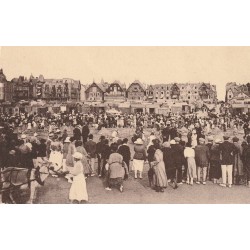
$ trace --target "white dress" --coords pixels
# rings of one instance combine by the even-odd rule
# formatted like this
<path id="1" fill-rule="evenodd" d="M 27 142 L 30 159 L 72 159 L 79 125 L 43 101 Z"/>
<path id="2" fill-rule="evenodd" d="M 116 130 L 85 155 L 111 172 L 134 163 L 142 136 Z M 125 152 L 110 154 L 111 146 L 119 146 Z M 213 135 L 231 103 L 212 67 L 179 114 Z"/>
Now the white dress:
<path id="1" fill-rule="evenodd" d="M 81 161 L 78 161 L 74 163 L 74 168 L 72 172 L 73 176 L 74 175 L 73 179 L 73 183 L 72 183 L 69 194 L 69 199 L 72 200 L 83 201 L 88 201 L 88 195 L 86 185 L 85 177 L 83 173 L 84 171 L 83 166 Z"/>

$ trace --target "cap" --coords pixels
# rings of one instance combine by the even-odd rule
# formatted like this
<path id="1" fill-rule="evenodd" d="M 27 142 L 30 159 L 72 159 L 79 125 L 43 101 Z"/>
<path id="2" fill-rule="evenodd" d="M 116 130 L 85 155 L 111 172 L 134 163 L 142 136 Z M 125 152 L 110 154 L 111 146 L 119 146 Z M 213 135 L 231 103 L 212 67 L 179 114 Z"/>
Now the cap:
<path id="1" fill-rule="evenodd" d="M 21 139 L 26 139 L 27 138 L 26 134 L 22 134 L 21 137 Z"/>
<path id="2" fill-rule="evenodd" d="M 66 142 L 70 142 L 70 137 L 68 137 L 63 141 Z"/>
<path id="3" fill-rule="evenodd" d="M 170 145 L 172 145 L 176 144 L 176 141 L 175 140 L 171 140 L 170 143 Z"/>
<path id="4" fill-rule="evenodd" d="M 205 139 L 203 138 L 199 138 L 199 142 L 204 143 L 205 141 Z"/>
<path id="5" fill-rule="evenodd" d="M 235 137 L 234 136 L 232 140 L 234 141 L 232 142 L 238 142 L 239 140 L 239 138 Z"/>
<path id="6" fill-rule="evenodd" d="M 212 137 L 211 135 L 207 137 L 208 141 L 211 141 L 209 142 L 213 141 L 213 135 Z"/>

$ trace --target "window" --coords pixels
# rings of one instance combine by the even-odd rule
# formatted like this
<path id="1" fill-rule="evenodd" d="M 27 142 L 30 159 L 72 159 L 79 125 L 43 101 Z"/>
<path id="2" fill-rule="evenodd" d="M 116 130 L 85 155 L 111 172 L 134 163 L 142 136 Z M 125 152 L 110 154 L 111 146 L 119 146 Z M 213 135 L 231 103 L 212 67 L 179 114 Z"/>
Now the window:
<path id="1" fill-rule="evenodd" d="M 184 87 L 181 88 L 184 89 Z"/>
<path id="2" fill-rule="evenodd" d="M 188 96 L 188 99 L 190 99 L 190 96 Z"/>

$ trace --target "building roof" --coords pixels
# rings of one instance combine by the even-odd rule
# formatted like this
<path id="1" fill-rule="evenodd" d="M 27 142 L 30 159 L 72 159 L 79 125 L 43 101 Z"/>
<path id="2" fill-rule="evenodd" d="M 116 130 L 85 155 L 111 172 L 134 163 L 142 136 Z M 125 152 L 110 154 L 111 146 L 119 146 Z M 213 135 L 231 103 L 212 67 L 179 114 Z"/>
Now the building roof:
<path id="1" fill-rule="evenodd" d="M 127 90 L 129 90 L 130 87 L 135 84 L 138 84 L 142 89 L 144 92 L 146 89 L 146 88 L 145 84 L 142 83 L 138 80 L 136 80 L 130 84 Z"/>

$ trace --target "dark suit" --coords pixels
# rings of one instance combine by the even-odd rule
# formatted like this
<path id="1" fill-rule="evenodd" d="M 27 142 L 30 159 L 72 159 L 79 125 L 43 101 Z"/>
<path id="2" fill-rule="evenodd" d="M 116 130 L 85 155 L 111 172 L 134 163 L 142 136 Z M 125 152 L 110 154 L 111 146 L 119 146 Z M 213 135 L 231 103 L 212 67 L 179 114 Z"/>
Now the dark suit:
<path id="1" fill-rule="evenodd" d="M 118 150 L 118 153 L 122 155 L 123 156 L 123 160 L 127 165 L 129 171 L 129 164 L 131 157 L 130 149 L 128 145 L 123 144 L 123 145 L 120 146 Z"/>
<path id="2" fill-rule="evenodd" d="M 85 143 L 85 148 L 90 157 L 90 161 L 91 173 L 93 174 L 95 171 L 95 165 L 96 149 L 96 142 L 92 141 L 94 140 L 90 140 Z"/>
<path id="3" fill-rule="evenodd" d="M 87 141 L 88 136 L 90 132 L 88 125 L 84 125 L 82 128 L 82 133 L 83 143 L 84 145 Z"/>

